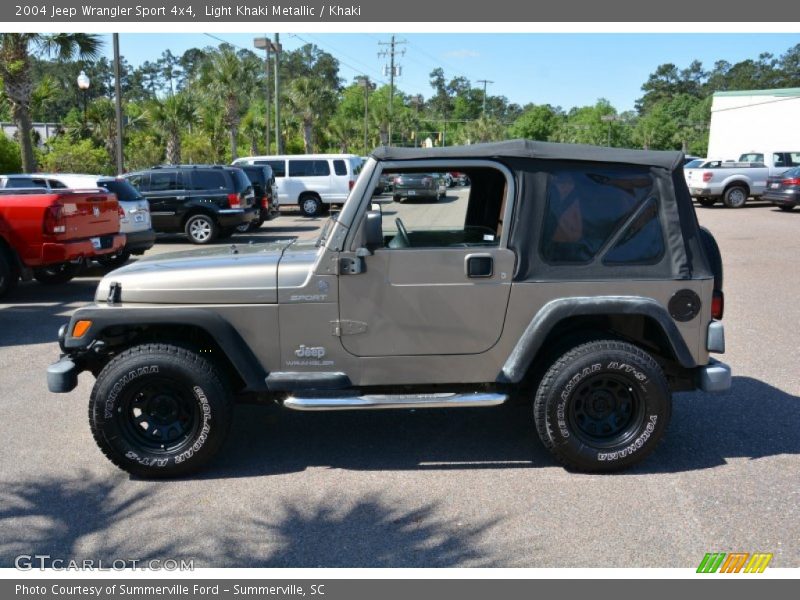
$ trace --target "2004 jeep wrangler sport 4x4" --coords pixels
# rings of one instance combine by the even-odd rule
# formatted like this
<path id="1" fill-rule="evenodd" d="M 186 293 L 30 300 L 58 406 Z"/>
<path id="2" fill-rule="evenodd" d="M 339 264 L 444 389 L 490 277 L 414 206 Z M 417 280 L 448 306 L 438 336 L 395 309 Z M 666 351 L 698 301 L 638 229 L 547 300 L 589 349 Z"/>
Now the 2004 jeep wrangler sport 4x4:
<path id="1" fill-rule="evenodd" d="M 228 431 L 235 400 L 274 401 L 292 410 L 391 409 L 494 406 L 512 397 L 529 401 L 540 440 L 564 466 L 581 471 L 610 472 L 637 464 L 654 449 L 671 419 L 671 391 L 723 391 L 731 385 L 730 368 L 708 356 L 724 351 L 721 256 L 713 237 L 698 225 L 682 172 L 682 154 L 515 141 L 440 149 L 378 148 L 367 162 L 341 213 L 332 215 L 316 242 L 291 242 L 221 247 L 141 261 L 108 274 L 99 284 L 94 304 L 78 310 L 58 334 L 63 356 L 47 370 L 51 392 L 70 392 L 85 369 L 96 377 L 89 408 L 91 431 L 104 454 L 120 468 L 145 477 L 175 477 L 197 470 L 218 451 Z M 436 203 L 394 202 L 373 195 L 382 174 L 428 173 L 434 176 L 455 170 L 468 174 L 470 184 Z"/>

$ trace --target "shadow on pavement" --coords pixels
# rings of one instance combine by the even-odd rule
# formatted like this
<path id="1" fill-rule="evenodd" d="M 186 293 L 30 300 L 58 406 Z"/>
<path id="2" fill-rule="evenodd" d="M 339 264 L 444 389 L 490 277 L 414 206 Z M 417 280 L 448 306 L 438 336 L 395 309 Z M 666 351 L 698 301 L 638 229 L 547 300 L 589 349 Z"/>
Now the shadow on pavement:
<path id="1" fill-rule="evenodd" d="M 229 439 L 218 459 L 196 477 L 203 479 L 256 476 L 301 471 L 313 465 L 352 470 L 440 470 L 554 467 L 558 465 L 536 437 L 530 408 L 517 404 L 490 409 L 303 413 L 257 406 L 239 406 Z M 795 430 L 800 418 L 800 399 L 761 381 L 746 377 L 735 377 L 731 392 L 719 395 L 692 393 L 676 394 L 671 425 L 662 444 L 646 462 L 620 475 L 690 471 L 724 465 L 729 458 L 755 459 L 782 454 L 800 454 L 800 439 Z"/>
<path id="2" fill-rule="evenodd" d="M 481 536 L 498 522 L 498 518 L 465 527 L 435 503 L 409 510 L 377 494 L 355 499 L 344 509 L 334 498 L 317 504 L 303 501 L 299 504 L 267 498 L 249 505 L 247 517 L 232 522 L 188 508 L 178 483 L 148 484 L 145 490 L 121 475 L 110 480 L 84 474 L 80 477 L 18 483 L 3 482 L 0 494 L 0 567 L 13 567 L 17 555 L 49 555 L 45 566 L 53 560 L 70 561 L 101 560 L 107 565 L 118 559 L 144 561 L 156 559 L 195 560 L 195 566 L 234 567 L 418 567 L 493 566 L 478 549 Z"/>

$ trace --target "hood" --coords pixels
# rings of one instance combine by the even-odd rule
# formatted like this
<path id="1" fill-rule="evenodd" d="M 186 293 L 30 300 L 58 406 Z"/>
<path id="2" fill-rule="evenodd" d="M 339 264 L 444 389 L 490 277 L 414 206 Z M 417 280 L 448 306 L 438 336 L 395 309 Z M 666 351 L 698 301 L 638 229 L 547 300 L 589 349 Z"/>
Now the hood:
<path id="1" fill-rule="evenodd" d="M 121 284 L 121 302 L 161 304 L 225 304 L 276 303 L 278 264 L 285 250 L 292 244 L 292 239 L 264 244 L 234 244 L 158 255 L 146 258 L 111 272 L 104 277 L 98 285 L 95 301 L 106 302 L 111 282 Z"/>

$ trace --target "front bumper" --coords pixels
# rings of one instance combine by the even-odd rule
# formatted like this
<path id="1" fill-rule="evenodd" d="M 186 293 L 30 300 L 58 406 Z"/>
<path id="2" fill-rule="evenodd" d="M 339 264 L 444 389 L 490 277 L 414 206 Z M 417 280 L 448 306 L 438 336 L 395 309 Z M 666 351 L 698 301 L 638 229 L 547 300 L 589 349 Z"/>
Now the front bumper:
<path id="1" fill-rule="evenodd" d="M 69 357 L 65 356 L 58 361 L 48 366 L 47 373 L 47 380 L 48 388 L 51 393 L 67 393 L 73 390 L 77 385 L 79 370 L 76 364 Z"/>
<path id="2" fill-rule="evenodd" d="M 714 359 L 710 359 L 710 363 L 697 369 L 697 387 L 703 391 L 711 393 L 728 391 L 732 384 L 732 374 L 730 366 Z"/>

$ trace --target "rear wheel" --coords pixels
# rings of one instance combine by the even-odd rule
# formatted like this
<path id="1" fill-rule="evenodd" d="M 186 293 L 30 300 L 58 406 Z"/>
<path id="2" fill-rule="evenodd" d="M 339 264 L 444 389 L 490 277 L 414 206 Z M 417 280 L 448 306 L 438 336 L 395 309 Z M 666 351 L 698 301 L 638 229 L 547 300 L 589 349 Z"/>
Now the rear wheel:
<path id="1" fill-rule="evenodd" d="M 131 254 L 128 250 L 122 250 L 114 254 L 96 257 L 95 259 L 101 266 L 112 268 L 117 268 L 127 263 L 130 258 Z"/>
<path id="2" fill-rule="evenodd" d="M 708 207 L 713 206 L 716 202 L 716 198 L 698 197 L 697 200 L 700 205 L 704 207 Z"/>
<path id="3" fill-rule="evenodd" d="M 18 275 L 10 257 L 7 251 L 0 247 L 0 297 L 2 297 L 13 289 L 16 285 L 18 281 Z"/>
<path id="4" fill-rule="evenodd" d="M 568 468 L 590 472 L 607 472 L 620 470 L 638 463 L 653 451 L 665 431 L 671 415 L 671 398 L 667 382 L 661 368 L 651 356 L 632 344 L 611 340 L 591 342 L 577 346 L 556 360 L 542 378 L 534 400 L 534 416 L 539 436 L 544 445 Z"/>
<path id="5" fill-rule="evenodd" d="M 194 351 L 175 345 L 158 343 L 136 346 L 125 351 L 109 362 L 98 376 L 92 392 L 89 407 L 90 426 L 94 439 L 102 451 L 113 464 L 134 475 L 156 478 L 183 476 L 195 471 L 207 463 L 221 447 L 231 424 L 233 406 L 230 392 L 214 365 Z"/>
<path id="6" fill-rule="evenodd" d="M 318 197 L 311 195 L 306 195 L 300 199 L 300 208 L 303 215 L 307 217 L 317 217 L 322 211 L 322 202 Z"/>
<path id="7" fill-rule="evenodd" d="M 219 229 L 213 218 L 205 214 L 196 214 L 189 217 L 185 224 L 185 232 L 190 241 L 195 244 L 207 244 L 213 241 L 219 235 Z"/>
<path id="8" fill-rule="evenodd" d="M 738 185 L 727 188 L 723 195 L 723 202 L 727 208 L 740 208 L 745 205 L 748 195 L 747 189 Z"/>
<path id="9" fill-rule="evenodd" d="M 43 284 L 50 285 L 54 285 L 66 283 L 75 277 L 78 273 L 80 269 L 80 265 L 75 263 L 61 263 L 55 265 L 34 269 L 33 274 L 36 280 Z"/>
<path id="10" fill-rule="evenodd" d="M 794 209 L 794 205 L 779 205 L 779 207 L 782 211 L 789 212 L 793 210 Z"/>

